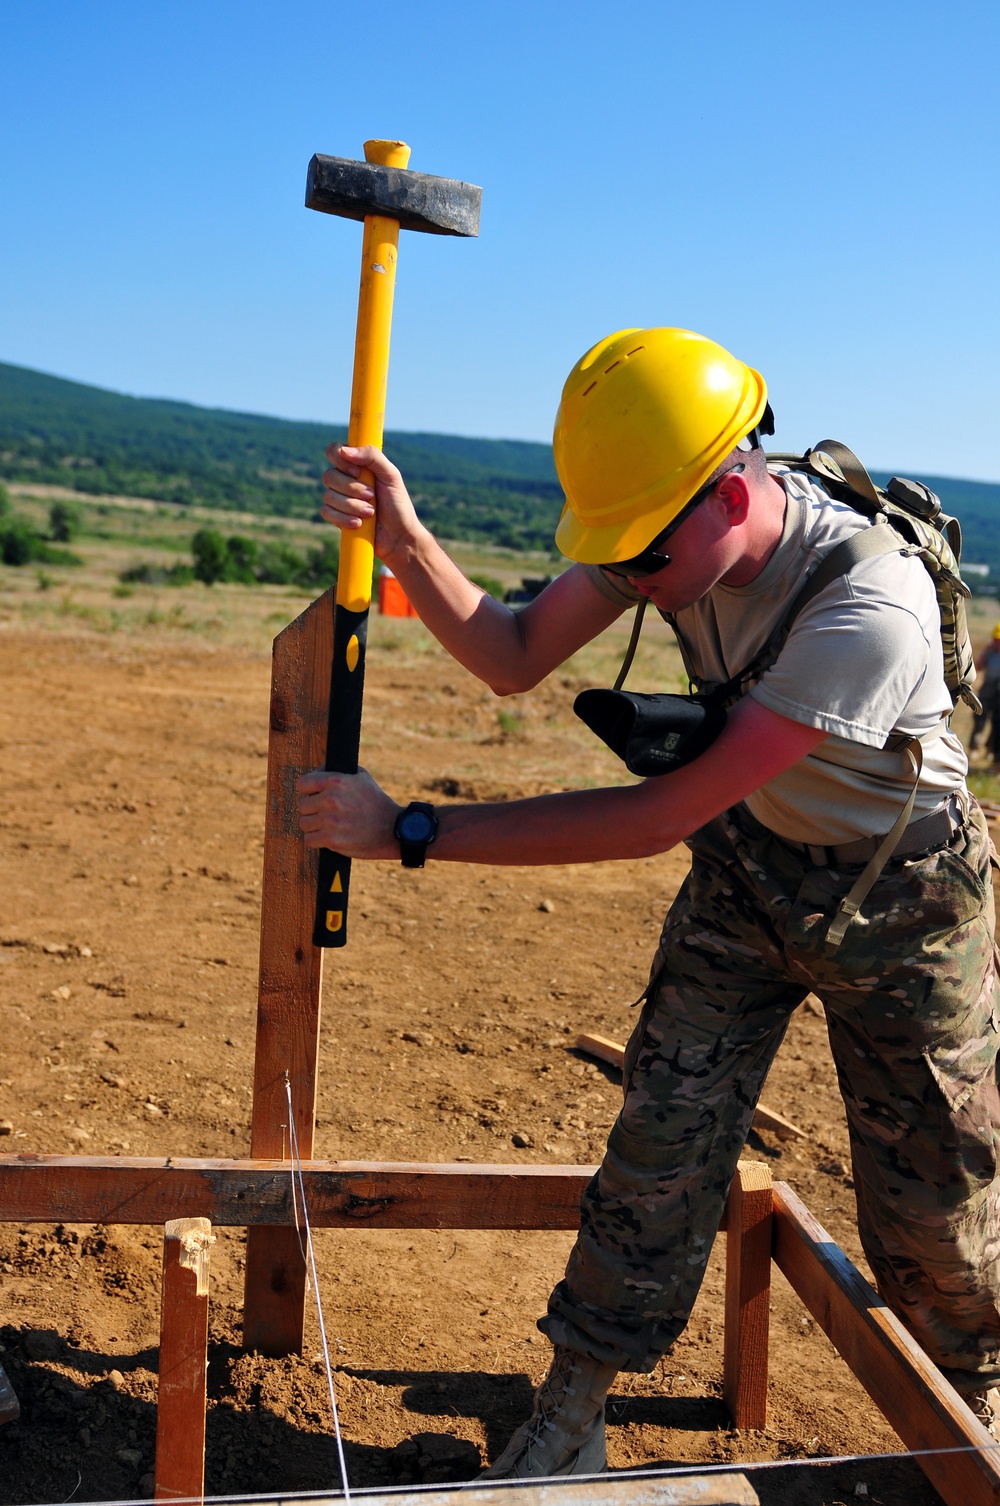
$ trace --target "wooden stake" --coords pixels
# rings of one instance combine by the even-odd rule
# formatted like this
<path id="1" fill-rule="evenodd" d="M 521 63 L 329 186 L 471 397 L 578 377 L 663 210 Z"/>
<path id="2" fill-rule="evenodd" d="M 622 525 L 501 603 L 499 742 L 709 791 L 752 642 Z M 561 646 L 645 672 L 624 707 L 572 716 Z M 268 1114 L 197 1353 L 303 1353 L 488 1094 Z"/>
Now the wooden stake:
<path id="1" fill-rule="evenodd" d="M 300 774 L 323 766 L 326 748 L 333 617 L 332 591 L 315 601 L 273 641 L 258 1002 L 251 1139 L 252 1158 L 288 1157 L 286 1071 L 290 1079 L 300 1157 L 312 1156 L 323 952 L 312 945 L 317 857 L 304 846 L 298 823 L 296 780 Z M 294 1228 L 255 1228 L 248 1233 L 244 1317 L 244 1346 L 273 1356 L 301 1350 L 306 1271 Z"/>
<path id="2" fill-rule="evenodd" d="M 740 1161 L 728 1195 L 726 1225 L 727 1231 L 723 1397 L 737 1429 L 765 1429 L 767 1402 L 772 1216 L 772 1186 L 770 1168 L 763 1163 Z"/>
<path id="3" fill-rule="evenodd" d="M 172 1220 L 165 1225 L 164 1236 L 155 1475 L 155 1499 L 160 1500 L 202 1499 L 204 1489 L 205 1430 L 206 1426 L 209 1246 L 213 1241 L 209 1219 L 198 1217 Z"/>
<path id="4" fill-rule="evenodd" d="M 624 1046 L 608 1038 L 595 1034 L 580 1033 L 576 1040 L 576 1048 L 622 1070 L 624 1063 Z M 759 1102 L 755 1111 L 753 1122 L 755 1128 L 763 1128 L 778 1134 L 780 1138 L 800 1137 L 807 1138 L 806 1133 L 781 1114 Z"/>
<path id="5" fill-rule="evenodd" d="M 1000 1501 L 1000 1448 L 955 1390 L 786 1183 L 774 1183 L 774 1260 L 908 1449 L 968 1449 L 972 1451 L 922 1457 L 917 1461 L 949 1506 L 997 1506 Z"/>

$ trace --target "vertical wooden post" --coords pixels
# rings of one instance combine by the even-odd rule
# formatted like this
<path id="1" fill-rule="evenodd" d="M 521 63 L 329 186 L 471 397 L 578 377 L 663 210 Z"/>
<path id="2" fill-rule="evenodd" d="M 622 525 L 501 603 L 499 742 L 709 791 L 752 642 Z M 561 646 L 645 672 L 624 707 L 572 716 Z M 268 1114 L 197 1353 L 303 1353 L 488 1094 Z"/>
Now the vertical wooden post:
<path id="1" fill-rule="evenodd" d="M 298 824 L 296 780 L 300 774 L 323 766 L 326 747 L 333 621 L 332 591 L 315 601 L 275 639 L 273 647 L 258 1002 L 251 1141 L 253 1158 L 289 1157 L 286 1073 L 291 1084 L 299 1152 L 303 1160 L 312 1156 L 323 951 L 312 946 L 317 857 L 305 848 Z M 261 1227 L 248 1229 L 243 1342 L 246 1347 L 275 1357 L 302 1349 L 305 1269 L 294 1227 Z"/>
<path id="2" fill-rule="evenodd" d="M 771 1172 L 766 1164 L 741 1160 L 729 1191 L 726 1215 L 727 1232 L 723 1393 L 725 1402 L 737 1429 L 762 1429 L 766 1426 L 771 1258 L 773 1208 Z"/>
<path id="3" fill-rule="evenodd" d="M 210 1221 L 205 1217 L 172 1220 L 165 1225 L 164 1237 L 155 1472 L 155 1499 L 160 1500 L 199 1499 L 203 1496 L 206 1423 L 209 1247 L 212 1241 Z"/>

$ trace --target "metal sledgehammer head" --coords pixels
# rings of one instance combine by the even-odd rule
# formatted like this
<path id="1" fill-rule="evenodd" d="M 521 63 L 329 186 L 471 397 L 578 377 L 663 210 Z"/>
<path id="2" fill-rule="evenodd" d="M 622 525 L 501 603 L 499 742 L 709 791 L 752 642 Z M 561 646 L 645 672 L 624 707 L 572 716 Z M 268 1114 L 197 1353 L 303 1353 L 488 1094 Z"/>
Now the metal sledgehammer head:
<path id="1" fill-rule="evenodd" d="M 308 170 L 305 203 L 308 208 L 361 221 L 370 215 L 382 215 L 397 221 L 402 228 L 438 234 L 471 237 L 478 235 L 482 188 L 465 182 L 372 163 L 317 154 L 311 159 Z"/>

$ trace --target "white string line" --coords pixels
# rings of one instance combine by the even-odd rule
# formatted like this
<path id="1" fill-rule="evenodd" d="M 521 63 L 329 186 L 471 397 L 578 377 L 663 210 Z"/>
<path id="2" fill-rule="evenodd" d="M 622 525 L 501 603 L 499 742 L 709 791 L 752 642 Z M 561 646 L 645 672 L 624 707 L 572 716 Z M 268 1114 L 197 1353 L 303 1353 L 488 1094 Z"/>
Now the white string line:
<path id="1" fill-rule="evenodd" d="M 574 1484 L 592 1480 L 610 1482 L 739 1473 L 778 1469 L 900 1463 L 924 1458 L 981 1452 L 985 1454 L 1000 1449 L 998 1442 L 990 1445 L 969 1445 L 885 1453 L 836 1455 L 761 1461 L 741 1460 L 718 1464 L 696 1464 L 663 1469 L 643 1468 L 612 1470 L 600 1475 L 533 1477 L 529 1479 L 494 1479 L 487 1482 L 477 1479 L 461 1482 L 359 1487 L 352 1493 L 354 1501 L 371 1496 L 403 1496 L 475 1489 L 486 1490 L 528 1488 L 542 1484 L 564 1485 L 571 1491 Z M 224 1495 L 178 1498 L 173 1506 L 205 1506 L 209 1503 L 225 1506 L 229 1503 L 341 1500 L 343 1493 L 335 1490 L 302 1490 L 247 1494 L 229 1493 Z M 101 1503 L 101 1506 L 150 1506 L 147 1499 L 129 1498 Z"/>
<path id="2" fill-rule="evenodd" d="M 527 1480 L 520 1479 L 460 1482 L 359 1487 L 352 1493 L 354 1500 L 371 1496 L 401 1496 L 463 1490 L 529 1487 L 541 1484 L 565 1485 L 570 1491 L 575 1483 L 592 1480 L 609 1482 L 737 1473 L 777 1469 L 899 1463 L 911 1460 L 976 1452 L 988 1453 L 1000 1449 L 999 1442 L 989 1445 L 971 1445 L 882 1453 L 838 1455 L 756 1461 L 737 1460 L 720 1464 L 696 1464 L 665 1469 L 645 1468 L 611 1470 L 602 1475 L 538 1477 Z M 282 1491 L 247 1494 L 231 1493 L 177 1499 L 173 1506 L 205 1506 L 209 1503 L 225 1506 L 229 1503 L 341 1500 L 343 1491 L 307 1489 L 300 1491 Z M 146 1498 L 123 1498 L 115 1501 L 102 1502 L 100 1506 L 150 1506 Z"/>
<path id="3" fill-rule="evenodd" d="M 314 1294 L 324 1362 L 344 1501 L 350 1501 L 350 1490 L 334 1384 L 332 1366 L 326 1332 L 322 1302 L 316 1266 L 314 1246 L 305 1193 L 289 1076 L 286 1071 L 285 1082 L 288 1110 L 293 1212 L 300 1251 L 302 1247 L 298 1208 L 296 1202 L 296 1180 L 301 1205 L 306 1247 L 302 1258 L 308 1251 L 308 1266 Z"/>

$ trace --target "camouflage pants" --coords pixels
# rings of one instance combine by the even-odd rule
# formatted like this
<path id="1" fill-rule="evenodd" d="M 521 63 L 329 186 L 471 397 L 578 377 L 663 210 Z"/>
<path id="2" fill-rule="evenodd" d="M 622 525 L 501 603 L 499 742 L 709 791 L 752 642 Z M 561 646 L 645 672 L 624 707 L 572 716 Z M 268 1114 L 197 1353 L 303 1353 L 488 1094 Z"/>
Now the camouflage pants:
<path id="1" fill-rule="evenodd" d="M 642 1016 L 626 1050 L 624 1106 L 609 1136 L 604 1163 L 584 1194 L 580 1236 L 539 1327 L 550 1337 L 630 1371 L 650 1371 L 684 1327 L 696 1296 L 759 1093 L 793 1010 L 811 989 L 823 1000 L 849 1125 L 861 1240 L 883 1297 L 960 1391 L 1000 1383 L 1000 1185 L 994 1151 L 1000 1115 L 997 1086 L 998 1003 L 995 985 L 989 837 L 979 811 L 948 845 L 924 857 L 890 862 L 836 952 L 824 947 L 825 928 L 859 869 L 817 867 L 764 829 L 741 806 L 710 823 L 692 837 L 693 868 L 666 919 Z"/>

